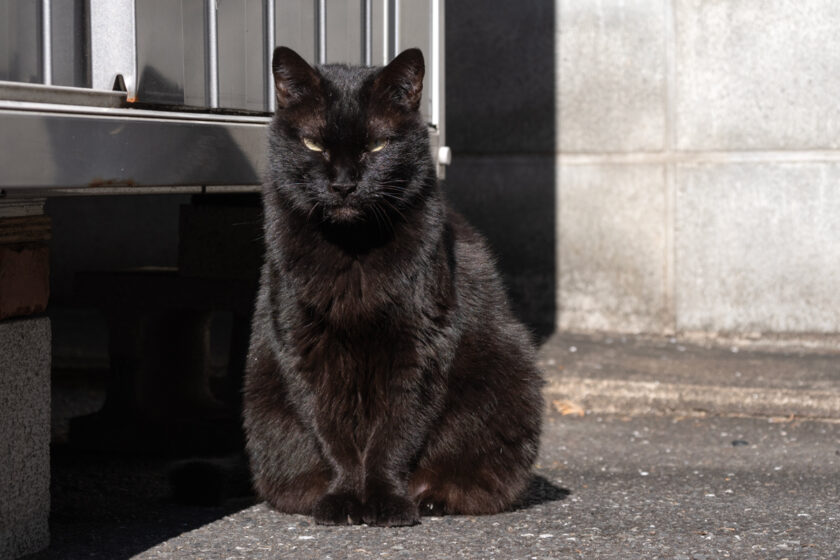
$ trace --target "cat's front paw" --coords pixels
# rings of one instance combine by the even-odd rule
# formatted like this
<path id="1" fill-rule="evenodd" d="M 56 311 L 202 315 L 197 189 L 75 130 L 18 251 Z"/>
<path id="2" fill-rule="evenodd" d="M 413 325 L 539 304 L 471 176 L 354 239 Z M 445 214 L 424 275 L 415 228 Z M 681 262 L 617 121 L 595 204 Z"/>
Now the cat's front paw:
<path id="1" fill-rule="evenodd" d="M 327 525 L 350 525 L 362 523 L 363 511 L 361 502 L 354 495 L 347 493 L 340 493 L 336 494 L 327 494 L 320 499 L 315 505 L 313 509 L 313 517 L 317 523 Z"/>
<path id="2" fill-rule="evenodd" d="M 408 526 L 417 524 L 419 520 L 419 513 L 417 505 L 411 500 L 405 497 L 392 494 L 384 493 L 371 496 L 365 503 L 362 518 L 363 522 L 369 525 L 382 526 Z"/>

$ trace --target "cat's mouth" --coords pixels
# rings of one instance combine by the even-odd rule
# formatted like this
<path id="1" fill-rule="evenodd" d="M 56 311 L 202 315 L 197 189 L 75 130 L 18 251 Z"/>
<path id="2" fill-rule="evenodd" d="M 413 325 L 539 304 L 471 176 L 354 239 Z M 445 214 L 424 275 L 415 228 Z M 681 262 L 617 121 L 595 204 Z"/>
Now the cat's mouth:
<path id="1" fill-rule="evenodd" d="M 327 212 L 328 218 L 332 221 L 338 223 L 347 223 L 357 221 L 362 215 L 361 211 L 353 207 L 347 206 L 336 206 L 331 208 Z"/>

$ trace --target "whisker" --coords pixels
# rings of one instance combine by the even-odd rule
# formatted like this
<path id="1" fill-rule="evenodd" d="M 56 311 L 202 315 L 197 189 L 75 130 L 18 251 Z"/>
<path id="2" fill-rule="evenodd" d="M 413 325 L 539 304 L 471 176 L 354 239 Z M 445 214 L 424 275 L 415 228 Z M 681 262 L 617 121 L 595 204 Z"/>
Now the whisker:
<path id="1" fill-rule="evenodd" d="M 386 206 L 400 216 L 401 219 L 405 222 L 409 221 L 408 220 L 404 213 L 393 204 L 386 199 L 383 198 L 381 201 Z"/>
<path id="2" fill-rule="evenodd" d="M 306 221 L 310 221 L 312 217 L 313 214 L 319 205 L 320 203 L 319 201 L 315 201 L 312 205 L 307 215 Z"/>

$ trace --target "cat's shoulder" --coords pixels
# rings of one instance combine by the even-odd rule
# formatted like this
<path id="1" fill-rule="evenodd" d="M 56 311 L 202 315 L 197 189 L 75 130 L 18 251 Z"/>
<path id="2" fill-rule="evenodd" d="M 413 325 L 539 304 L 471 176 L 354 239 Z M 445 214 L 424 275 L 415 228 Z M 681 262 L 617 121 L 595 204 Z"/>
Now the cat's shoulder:
<path id="1" fill-rule="evenodd" d="M 458 268 L 472 270 L 488 276 L 495 276 L 496 260 L 484 236 L 476 229 L 459 213 L 450 207 L 447 211 L 446 234 L 451 251 Z"/>
<path id="2" fill-rule="evenodd" d="M 465 217 L 451 207 L 447 207 L 447 218 L 446 223 L 447 233 L 451 238 L 453 243 L 468 245 L 486 246 L 486 241 L 480 233 L 469 223 Z"/>

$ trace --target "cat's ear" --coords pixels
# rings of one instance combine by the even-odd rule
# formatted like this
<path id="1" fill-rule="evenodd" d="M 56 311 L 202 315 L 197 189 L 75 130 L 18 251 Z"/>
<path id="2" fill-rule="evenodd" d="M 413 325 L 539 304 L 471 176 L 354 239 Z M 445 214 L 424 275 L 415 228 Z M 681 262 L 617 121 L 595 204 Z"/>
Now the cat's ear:
<path id="1" fill-rule="evenodd" d="M 318 74 L 304 59 L 294 51 L 286 47 L 277 47 L 273 52 L 272 67 L 278 108 L 286 108 L 316 94 L 320 81 Z"/>
<path id="2" fill-rule="evenodd" d="M 379 97 L 408 111 L 417 111 L 420 105 L 425 69 L 424 59 L 421 51 L 415 47 L 404 51 L 381 70 L 375 79 L 373 86 L 373 90 Z"/>

